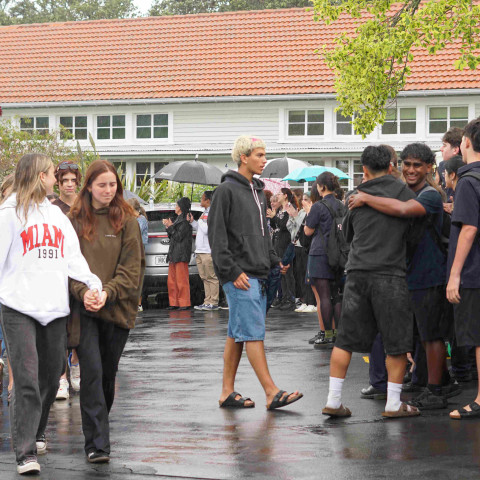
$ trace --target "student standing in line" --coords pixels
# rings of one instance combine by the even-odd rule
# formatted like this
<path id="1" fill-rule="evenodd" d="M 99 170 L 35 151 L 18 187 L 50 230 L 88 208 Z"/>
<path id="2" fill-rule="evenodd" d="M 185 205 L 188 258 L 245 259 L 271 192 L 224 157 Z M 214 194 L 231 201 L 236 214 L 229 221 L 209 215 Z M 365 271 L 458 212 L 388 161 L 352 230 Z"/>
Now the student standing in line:
<path id="1" fill-rule="evenodd" d="M 352 242 L 346 267 L 347 274 L 341 318 L 337 338 L 330 361 L 330 379 L 327 403 L 321 413 L 334 417 L 348 417 L 352 412 L 342 404 L 342 388 L 353 352 L 369 353 L 377 333 L 381 333 L 387 357 L 386 361 L 388 374 L 387 401 L 383 417 L 399 417 L 416 416 L 420 414 L 418 409 L 403 403 L 400 399 L 408 352 L 412 351 L 413 319 L 410 309 L 406 277 L 406 235 L 410 221 L 386 215 L 365 206 L 348 211 L 343 223 L 343 230 L 347 241 Z M 415 194 L 402 182 L 391 176 L 391 154 L 385 146 L 367 146 L 361 156 L 365 181 L 357 189 L 378 196 L 394 198 L 404 201 L 415 198 Z M 384 235 L 389 231 L 388 240 Z"/>
<path id="2" fill-rule="evenodd" d="M 210 245 L 208 239 L 208 217 L 213 196 L 214 191 L 205 191 L 202 195 L 200 204 L 205 210 L 197 222 L 190 213 L 189 219 L 194 229 L 197 230 L 195 251 L 196 261 L 199 273 L 204 285 L 205 297 L 202 304 L 194 307 L 197 310 L 211 311 L 219 309 L 218 305 L 219 297 L 219 283 L 214 271 Z"/>
<path id="3" fill-rule="evenodd" d="M 480 243 L 478 239 L 478 230 L 480 226 L 480 181 L 468 174 L 480 175 L 480 117 L 468 123 L 464 130 L 461 145 L 462 156 L 467 165 L 458 169 L 457 174 L 459 178 L 456 186 L 454 207 L 452 215 L 452 224 L 450 236 L 447 270 L 448 281 L 447 288 L 447 298 L 454 306 L 455 332 L 458 346 L 476 346 L 476 354 L 477 372 L 480 368 L 480 333 L 478 312 L 480 311 Z M 475 400 L 465 407 L 452 411 L 449 416 L 453 419 L 480 417 L 480 386 Z"/>
<path id="4" fill-rule="evenodd" d="M 182 197 L 177 202 L 175 209 L 175 213 L 177 217 L 174 222 L 169 218 L 163 220 L 170 243 L 167 257 L 167 261 L 169 265 L 167 285 L 168 285 L 169 306 L 166 310 L 190 310 L 191 306 L 189 275 L 188 267 L 192 252 L 192 227 L 188 219 L 191 208 L 191 201 L 186 197 Z"/>
<path id="5" fill-rule="evenodd" d="M 80 405 L 87 460 L 91 463 L 104 463 L 110 461 L 109 413 L 113 404 L 115 392 L 115 379 L 120 359 L 127 341 L 130 329 L 134 328 L 138 309 L 138 299 L 141 293 L 145 259 L 139 226 L 133 210 L 123 198 L 123 189 L 114 166 L 109 161 L 97 160 L 90 165 L 86 173 L 84 184 L 69 214 L 80 241 L 80 248 L 92 270 L 103 281 L 106 306 L 94 315 L 77 304 L 84 294 L 85 286 L 72 280 L 70 288 L 78 307 L 69 322 L 69 345 L 77 348 L 81 371 Z"/>
<path id="6" fill-rule="evenodd" d="M 209 216 L 209 229 L 208 233 L 215 270 L 228 299 L 229 309 L 228 331 L 224 354 L 223 386 L 219 401 L 220 407 L 241 408 L 252 408 L 256 404 L 249 398 L 244 397 L 234 390 L 235 378 L 245 342 L 248 358 L 265 392 L 267 409 L 271 410 L 288 405 L 300 399 L 303 395 L 297 391 L 289 394 L 276 386 L 269 372 L 264 348 L 266 305 L 267 305 L 266 280 L 272 267 L 279 265 L 283 274 L 287 269 L 273 250 L 267 226 L 266 211 L 266 201 L 263 191 L 265 184 L 253 176 L 261 174 L 266 164 L 264 140 L 248 136 L 242 136 L 236 139 L 231 156 L 238 166 L 238 172 L 230 170 L 222 176 L 222 184 L 216 189 Z"/>
<path id="7" fill-rule="evenodd" d="M 74 203 L 77 195 L 77 191 L 80 185 L 81 179 L 81 174 L 77 164 L 70 161 L 65 161 L 56 166 L 55 172 L 55 176 L 60 195 L 52 203 L 60 208 L 66 216 L 69 212 L 71 207 Z M 70 382 L 73 390 L 77 392 L 80 390 L 80 371 L 78 357 L 75 349 L 72 349 L 70 355 L 67 354 L 67 362 L 70 372 Z M 69 397 L 69 384 L 66 369 L 60 379 L 59 389 L 57 390 L 56 400 L 67 400 Z"/>
<path id="8" fill-rule="evenodd" d="M 98 310 L 102 305 L 99 294 L 102 289 L 102 284 L 98 277 L 91 273 L 85 259 L 81 253 L 77 236 L 68 218 L 45 197 L 52 192 L 55 181 L 54 167 L 49 157 L 34 153 L 25 155 L 21 158 L 16 168 L 13 192 L 0 207 L 0 222 L 2 229 L 0 240 L 0 287 L 1 321 L 3 331 L 15 381 L 10 409 L 12 441 L 16 456 L 18 474 L 29 474 L 41 472 L 36 456 L 46 452 L 45 430 L 51 405 L 55 400 L 59 379 L 65 367 L 66 327 L 66 318 L 69 314 L 68 277 L 76 279 L 82 287 L 81 300 L 87 309 Z"/>

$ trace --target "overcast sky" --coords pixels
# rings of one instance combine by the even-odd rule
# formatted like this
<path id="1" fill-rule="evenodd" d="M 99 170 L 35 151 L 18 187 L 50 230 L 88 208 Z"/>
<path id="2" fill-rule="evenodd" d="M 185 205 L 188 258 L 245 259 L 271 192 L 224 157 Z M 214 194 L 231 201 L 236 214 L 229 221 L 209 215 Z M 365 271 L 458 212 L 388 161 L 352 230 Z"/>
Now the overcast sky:
<path id="1" fill-rule="evenodd" d="M 153 1 L 154 0 L 134 0 L 134 3 L 140 11 L 142 15 L 145 15 L 149 9 Z"/>

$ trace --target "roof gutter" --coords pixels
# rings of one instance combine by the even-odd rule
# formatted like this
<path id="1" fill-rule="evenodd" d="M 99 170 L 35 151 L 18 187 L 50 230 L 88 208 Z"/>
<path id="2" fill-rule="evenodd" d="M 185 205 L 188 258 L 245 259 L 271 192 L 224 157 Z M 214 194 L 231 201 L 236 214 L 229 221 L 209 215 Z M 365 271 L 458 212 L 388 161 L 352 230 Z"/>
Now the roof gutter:
<path id="1" fill-rule="evenodd" d="M 94 107 L 120 105 L 154 105 L 177 104 L 200 103 L 224 103 L 247 102 L 276 101 L 326 100 L 336 100 L 336 94 L 332 93 L 327 93 L 323 94 L 276 95 L 238 96 L 196 97 L 174 98 L 144 99 L 95 100 L 73 101 L 47 102 L 27 102 L 15 103 L 1 102 L 4 109 L 46 108 L 57 107 Z M 403 91 L 398 94 L 398 97 L 416 97 L 480 95 L 480 88 L 476 89 L 453 89 L 431 90 Z"/>

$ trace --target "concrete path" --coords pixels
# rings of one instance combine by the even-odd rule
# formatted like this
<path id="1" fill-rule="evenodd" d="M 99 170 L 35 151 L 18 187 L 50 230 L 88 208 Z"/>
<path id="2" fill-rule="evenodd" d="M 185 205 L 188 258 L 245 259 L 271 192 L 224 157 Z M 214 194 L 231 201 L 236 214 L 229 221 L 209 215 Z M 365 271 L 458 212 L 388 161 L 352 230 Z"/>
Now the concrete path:
<path id="1" fill-rule="evenodd" d="M 353 416 L 345 420 L 332 420 L 320 414 L 327 397 L 330 351 L 316 351 L 306 341 L 317 332 L 316 315 L 285 313 L 272 310 L 267 319 L 267 356 L 272 376 L 279 387 L 287 391 L 300 390 L 306 395 L 298 402 L 279 411 L 266 412 L 263 392 L 245 356 L 240 364 L 236 390 L 256 401 L 256 408 L 241 411 L 218 409 L 222 370 L 222 356 L 229 312 L 168 312 L 164 310 L 149 310 L 140 315 L 136 329 L 132 332 L 120 365 L 116 397 L 111 416 L 112 461 L 109 465 L 91 466 L 84 457 L 78 394 L 73 394 L 68 402 L 56 402 L 51 412 L 47 436 L 49 444 L 48 454 L 40 458 L 42 473 L 39 478 L 53 480 L 136 479 L 384 479 L 478 479 L 480 475 L 480 420 L 454 421 L 448 418 L 448 410 L 432 412 L 413 419 L 385 420 L 381 416 L 385 402 L 360 399 L 359 392 L 368 382 L 368 366 L 361 355 L 355 355 L 344 388 L 344 403 L 353 411 Z M 0 409 L 0 480 L 18 479 L 10 443 L 8 410 L 5 386 Z M 451 409 L 471 402 L 475 396 L 476 383 L 469 383 L 461 395 L 450 400 Z"/>

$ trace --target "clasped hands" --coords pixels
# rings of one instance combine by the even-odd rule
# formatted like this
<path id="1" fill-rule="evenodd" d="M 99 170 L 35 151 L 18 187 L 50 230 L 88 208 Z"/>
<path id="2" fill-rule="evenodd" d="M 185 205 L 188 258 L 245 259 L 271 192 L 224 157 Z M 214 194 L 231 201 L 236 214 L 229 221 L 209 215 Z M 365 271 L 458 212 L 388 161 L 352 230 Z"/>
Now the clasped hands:
<path id="1" fill-rule="evenodd" d="M 103 291 L 99 294 L 98 290 L 88 290 L 84 296 L 84 304 L 86 311 L 97 312 L 102 308 L 103 308 L 106 302 L 107 298 L 107 292 Z"/>

